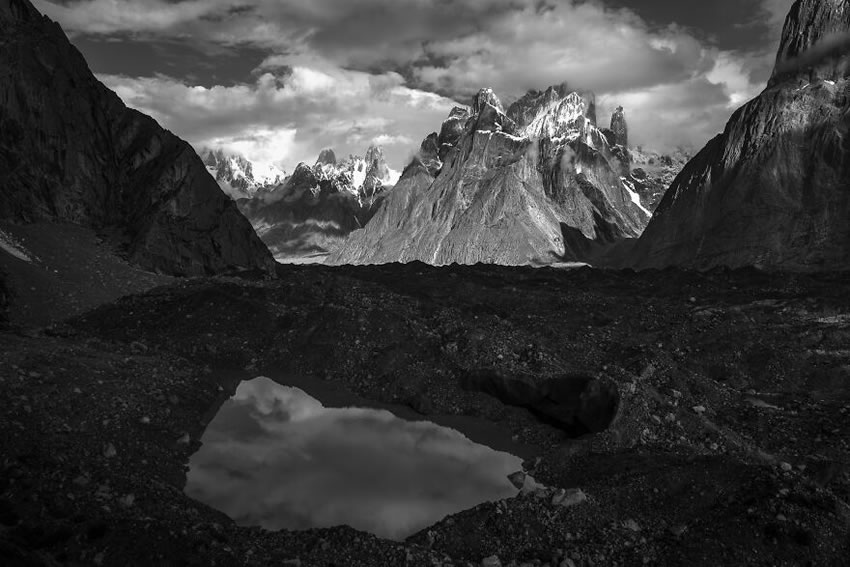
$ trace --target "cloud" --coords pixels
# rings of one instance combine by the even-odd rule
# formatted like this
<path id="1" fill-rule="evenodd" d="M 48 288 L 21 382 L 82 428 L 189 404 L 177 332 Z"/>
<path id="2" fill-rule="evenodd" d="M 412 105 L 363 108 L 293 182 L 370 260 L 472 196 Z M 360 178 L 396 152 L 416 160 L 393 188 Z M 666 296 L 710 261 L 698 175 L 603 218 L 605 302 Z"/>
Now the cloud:
<path id="1" fill-rule="evenodd" d="M 778 73 L 793 73 L 807 70 L 829 62 L 833 62 L 847 57 L 850 52 L 850 33 L 836 33 L 825 36 L 817 43 L 801 53 L 789 59 L 779 62 L 777 69 Z"/>
<path id="2" fill-rule="evenodd" d="M 285 67 L 280 59 L 275 66 L 268 62 L 263 68 L 275 71 L 261 71 L 253 84 L 207 87 L 194 86 L 167 76 L 140 78 L 112 75 L 98 77 L 129 105 L 150 115 L 198 148 L 206 146 L 233 149 L 259 161 L 271 163 L 290 171 L 301 161 L 312 163 L 322 148 L 333 147 L 339 155 L 363 154 L 372 140 L 382 143 L 391 166 L 400 169 L 419 143 L 413 136 L 424 136 L 438 127 L 456 101 L 433 94 L 409 88 L 401 76 L 392 72 L 375 75 L 363 72 L 343 70 L 316 60 L 309 67 L 291 59 Z"/>
<path id="3" fill-rule="evenodd" d="M 720 48 L 694 30 L 675 25 L 649 25 L 634 10 L 610 7 L 601 0 L 306 0 L 240 0 L 236 9 L 233 0 L 79 0 L 61 3 L 37 0 L 37 6 L 73 33 L 139 37 L 152 42 L 190 39 L 202 45 L 261 48 L 269 54 L 257 70 L 255 82 L 208 88 L 192 86 L 185 73 L 169 70 L 171 77 L 103 77 L 129 104 L 154 115 L 166 126 L 195 143 L 212 141 L 276 154 L 289 171 L 298 160 L 312 161 L 320 147 L 335 147 L 339 154 L 360 153 L 372 139 L 385 140 L 393 167 L 400 169 L 427 133 L 438 129 L 455 99 L 464 102 L 481 87 L 492 86 L 507 104 L 528 90 L 566 82 L 576 89 L 596 91 L 602 100 L 627 106 L 633 138 L 658 147 L 685 144 L 701 145 L 722 128 L 734 108 L 758 92 L 770 75 L 775 52 L 773 43 L 755 53 Z M 768 27 L 776 38 L 792 0 L 752 0 L 761 27 Z"/>

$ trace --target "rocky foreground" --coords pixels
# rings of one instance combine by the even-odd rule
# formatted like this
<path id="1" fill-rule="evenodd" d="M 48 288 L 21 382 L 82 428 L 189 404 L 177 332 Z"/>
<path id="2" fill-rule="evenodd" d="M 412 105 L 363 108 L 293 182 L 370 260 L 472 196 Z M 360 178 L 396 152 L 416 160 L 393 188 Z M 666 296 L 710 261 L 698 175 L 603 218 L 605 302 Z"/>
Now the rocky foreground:
<path id="1" fill-rule="evenodd" d="M 848 474 L 850 391 L 850 280 L 841 275 L 769 275 L 754 270 L 700 274 L 672 271 L 643 273 L 489 267 L 434 268 L 415 264 L 364 268 L 286 267 L 273 282 L 223 278 L 187 280 L 123 299 L 67 321 L 36 329 L 22 322 L 1 332 L 0 555 L 7 565 L 641 565 L 843 565 L 850 554 L 850 478 Z M 344 528 L 285 534 L 236 526 L 228 518 L 184 496 L 185 466 L 206 424 L 240 379 L 263 374 L 285 383 L 288 375 L 310 375 L 373 401 L 406 404 L 431 420 L 448 415 L 480 416 L 512 431 L 513 441 L 532 447 L 525 469 L 549 488 L 462 512 L 400 544 Z M 609 428 L 591 437 L 476 390 L 499 391 L 499 385 L 522 379 L 530 392 L 548 380 L 578 374 L 592 377 L 618 396 Z M 597 394 L 586 391 L 580 406 L 594 405 Z"/>

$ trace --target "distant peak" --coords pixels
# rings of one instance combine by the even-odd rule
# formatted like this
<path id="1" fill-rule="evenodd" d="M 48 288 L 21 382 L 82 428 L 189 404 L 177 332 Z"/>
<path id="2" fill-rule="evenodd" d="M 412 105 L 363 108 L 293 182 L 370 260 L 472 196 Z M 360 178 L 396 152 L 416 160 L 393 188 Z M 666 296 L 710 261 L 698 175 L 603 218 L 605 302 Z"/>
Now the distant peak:
<path id="1" fill-rule="evenodd" d="M 473 98 L 473 103 L 472 105 L 474 114 L 480 114 L 485 109 L 487 105 L 492 106 L 500 112 L 504 114 L 505 110 L 501 102 L 492 89 L 493 88 L 482 88 Z"/>
<path id="2" fill-rule="evenodd" d="M 321 151 L 317 160 L 316 165 L 330 165 L 334 166 L 337 165 L 337 159 L 335 153 L 332 149 L 328 148 Z"/>

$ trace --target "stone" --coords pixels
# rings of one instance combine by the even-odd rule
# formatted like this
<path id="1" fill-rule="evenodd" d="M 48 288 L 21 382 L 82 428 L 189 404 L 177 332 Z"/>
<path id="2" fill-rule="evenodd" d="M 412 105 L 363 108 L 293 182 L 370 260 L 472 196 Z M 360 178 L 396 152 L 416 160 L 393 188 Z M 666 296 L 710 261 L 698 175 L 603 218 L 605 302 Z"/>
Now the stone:
<path id="1" fill-rule="evenodd" d="M 495 555 L 484 558 L 481 562 L 481 567 L 501 567 L 502 564 L 498 556 Z"/>
<path id="2" fill-rule="evenodd" d="M 526 474 L 522 471 L 518 471 L 508 476 L 508 479 L 514 487 L 515 486 L 519 491 L 524 487 L 526 480 Z"/>
<path id="3" fill-rule="evenodd" d="M 115 447 L 112 443 L 107 443 L 104 447 L 102 452 L 104 457 L 108 458 L 112 458 L 117 456 L 117 451 Z"/>

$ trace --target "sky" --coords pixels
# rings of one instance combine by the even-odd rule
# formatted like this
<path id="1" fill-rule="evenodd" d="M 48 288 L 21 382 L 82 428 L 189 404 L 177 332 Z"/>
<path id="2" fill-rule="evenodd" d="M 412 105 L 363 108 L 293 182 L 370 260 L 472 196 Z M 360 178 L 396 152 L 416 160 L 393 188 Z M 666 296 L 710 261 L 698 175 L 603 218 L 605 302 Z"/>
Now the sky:
<path id="1" fill-rule="evenodd" d="M 363 154 L 372 142 L 383 146 L 391 167 L 401 170 L 430 132 L 437 131 L 453 106 L 466 103 L 481 87 L 492 87 L 507 106 L 529 90 L 561 83 L 597 93 L 600 126 L 607 126 L 611 111 L 621 104 L 625 109 L 632 143 L 665 152 L 682 145 L 697 150 L 722 129 L 734 110 L 763 89 L 772 69 L 784 19 L 794 0 L 455 0 L 32 0 L 38 9 L 59 23 L 86 58 L 93 72 L 128 104 L 148 114 L 199 149 L 206 146 L 238 151 L 253 160 L 274 164 L 290 173 L 299 162 L 314 163 L 322 148 L 332 147 L 338 155 Z"/>

